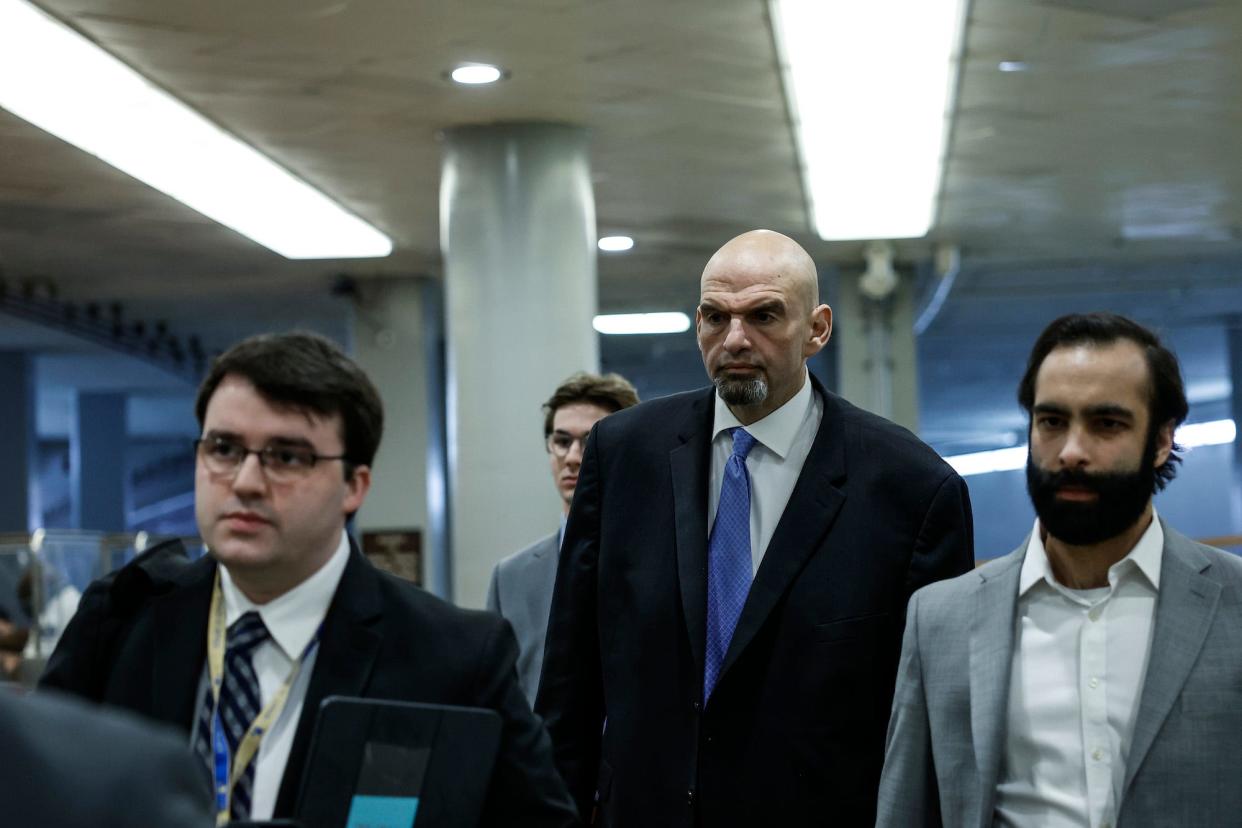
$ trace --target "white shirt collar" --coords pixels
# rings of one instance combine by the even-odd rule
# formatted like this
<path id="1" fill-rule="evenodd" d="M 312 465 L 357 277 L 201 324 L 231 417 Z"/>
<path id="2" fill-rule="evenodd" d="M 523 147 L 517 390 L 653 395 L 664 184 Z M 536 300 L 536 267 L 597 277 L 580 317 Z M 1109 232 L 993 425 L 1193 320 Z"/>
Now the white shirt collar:
<path id="1" fill-rule="evenodd" d="M 348 560 L 350 548 L 347 535 L 343 529 L 337 548 L 327 562 L 314 574 L 285 594 L 262 605 L 254 604 L 234 583 L 226 567 L 220 565 L 222 596 L 225 604 L 227 625 L 231 625 L 245 613 L 253 610 L 259 613 L 273 640 L 291 661 L 299 658 L 319 628 L 334 595 Z"/>
<path id="2" fill-rule="evenodd" d="M 1159 591 L 1163 549 L 1163 531 L 1157 514 L 1153 506 L 1151 522 L 1139 540 L 1125 557 L 1111 566 L 1109 570 L 1109 584 L 1114 587 L 1120 578 L 1133 569 L 1140 571 L 1155 590 Z M 1058 584 L 1052 571 L 1041 535 L 1039 520 L 1036 518 L 1028 544 L 1020 576 L 1018 595 L 1022 596 L 1038 583 L 1045 582 L 1057 589 Z"/>
<path id="3" fill-rule="evenodd" d="M 802 387 L 790 400 L 763 418 L 744 427 L 717 393 L 715 397 L 714 423 L 712 438 L 713 442 L 725 430 L 741 426 L 761 444 L 784 460 L 789 452 L 812 403 L 812 388 L 804 367 Z"/>

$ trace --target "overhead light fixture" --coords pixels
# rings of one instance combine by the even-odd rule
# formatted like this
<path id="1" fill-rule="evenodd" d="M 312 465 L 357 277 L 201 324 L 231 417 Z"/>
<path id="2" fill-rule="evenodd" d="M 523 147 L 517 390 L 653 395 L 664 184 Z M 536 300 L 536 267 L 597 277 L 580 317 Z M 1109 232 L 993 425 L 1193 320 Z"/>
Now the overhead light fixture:
<path id="1" fill-rule="evenodd" d="M 483 85 L 493 83 L 501 79 L 505 75 L 500 68 L 489 64 L 471 63 L 459 66 L 450 72 L 450 77 L 459 84 L 472 85 Z"/>
<path id="2" fill-rule="evenodd" d="M 628 335 L 637 334 L 657 334 L 680 333 L 688 330 L 691 325 L 689 315 L 680 312 L 648 313 L 600 315 L 594 317 L 593 326 L 596 331 L 602 334 Z"/>
<path id="3" fill-rule="evenodd" d="M 181 102 L 72 29 L 23 0 L 0 0 L 0 107 L 172 197 L 191 208 L 290 259 L 381 257 L 390 254 L 393 244 L 386 235 Z"/>
<path id="4" fill-rule="evenodd" d="M 945 461 L 962 477 L 994 472 L 1020 469 L 1025 467 L 1028 450 L 1026 445 L 1016 447 L 969 453 L 944 457 Z"/>
<path id="5" fill-rule="evenodd" d="M 963 477 L 994 472 L 1017 470 L 1025 467 L 1029 447 L 1025 444 L 1017 447 L 955 455 L 944 457 L 945 461 Z M 1175 431 L 1174 442 L 1187 449 L 1206 446 L 1229 444 L 1236 440 L 1236 424 L 1231 418 L 1183 425 Z"/>
<path id="6" fill-rule="evenodd" d="M 1233 443 L 1236 438 L 1236 425 L 1232 419 L 1225 419 L 1181 425 L 1175 433 L 1174 441 L 1186 449 L 1198 447 Z"/>
<path id="7" fill-rule="evenodd" d="M 1021 72 L 1026 71 L 1029 67 L 1027 63 L 1022 61 L 1010 61 L 1001 61 L 998 65 L 999 71 L 1007 73 Z"/>
<path id="8" fill-rule="evenodd" d="M 630 250 L 634 247 L 634 240 L 628 236 L 619 235 L 601 237 L 597 243 L 599 250 L 606 252 L 622 252 Z"/>
<path id="9" fill-rule="evenodd" d="M 863 2 L 825 2 L 821 0 L 770 0 L 771 17 L 812 225 L 825 240 L 891 239 L 924 237 L 934 222 L 959 65 L 966 4 L 963 0 L 867 0 Z"/>

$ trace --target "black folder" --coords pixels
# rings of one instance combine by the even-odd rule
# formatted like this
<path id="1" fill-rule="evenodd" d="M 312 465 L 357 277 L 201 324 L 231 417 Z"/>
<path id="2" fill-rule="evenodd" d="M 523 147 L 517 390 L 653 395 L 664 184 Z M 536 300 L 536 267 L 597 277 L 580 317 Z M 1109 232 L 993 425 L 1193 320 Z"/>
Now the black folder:
<path id="1" fill-rule="evenodd" d="M 496 711 L 464 707 L 337 697 L 329 697 L 321 704 L 302 781 L 295 819 L 307 828 L 440 828 L 472 828 L 479 823 L 501 736 L 502 722 Z"/>

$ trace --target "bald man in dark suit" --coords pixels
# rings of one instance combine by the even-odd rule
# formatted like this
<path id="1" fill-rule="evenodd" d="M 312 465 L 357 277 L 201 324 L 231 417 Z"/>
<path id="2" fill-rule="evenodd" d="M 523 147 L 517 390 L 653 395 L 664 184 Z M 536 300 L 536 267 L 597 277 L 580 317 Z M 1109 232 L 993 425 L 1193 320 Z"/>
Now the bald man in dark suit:
<path id="1" fill-rule="evenodd" d="M 808 374 L 805 362 L 829 341 L 832 310 L 819 302 L 814 262 L 792 239 L 769 231 L 753 231 L 730 241 L 707 263 L 695 325 L 704 362 L 715 387 L 657 399 L 598 421 L 586 446 L 560 557 L 538 707 L 546 715 L 562 772 L 585 817 L 595 808 L 603 825 L 636 826 L 830 825 L 871 828 L 907 602 L 914 588 L 970 569 L 973 549 L 968 492 L 962 479 L 915 435 L 826 391 Z"/>

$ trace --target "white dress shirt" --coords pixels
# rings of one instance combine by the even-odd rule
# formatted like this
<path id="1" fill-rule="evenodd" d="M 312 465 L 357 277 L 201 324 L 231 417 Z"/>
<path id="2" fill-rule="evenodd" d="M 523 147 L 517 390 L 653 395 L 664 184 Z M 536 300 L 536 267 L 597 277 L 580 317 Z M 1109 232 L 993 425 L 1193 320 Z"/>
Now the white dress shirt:
<path id="1" fill-rule="evenodd" d="M 727 428 L 742 427 L 756 439 L 757 443 L 750 451 L 746 463 L 751 483 L 751 542 L 752 574 L 757 572 L 763 556 L 791 495 L 818 431 L 823 414 L 823 403 L 813 391 L 804 369 L 803 385 L 799 391 L 783 405 L 759 421 L 743 426 L 717 393 L 715 403 L 709 486 L 708 532 L 714 524 L 726 464 L 732 452 L 732 440 Z"/>
<path id="2" fill-rule="evenodd" d="M 1015 828 L 1019 826 L 1113 828 L 1146 672 L 1163 554 L 1163 532 L 1153 511 L 1152 522 L 1132 550 L 1108 570 L 1108 587 L 1075 591 L 1058 582 L 1052 572 L 1036 520 L 1020 574 L 1003 765 L 997 790 L 994 825 Z"/>
<path id="3" fill-rule="evenodd" d="M 271 636 L 252 652 L 252 664 L 259 682 L 262 706 L 266 706 L 288 677 L 294 665 L 318 631 L 349 559 L 349 541 L 343 530 L 334 554 L 317 572 L 285 594 L 263 605 L 256 605 L 236 586 L 225 567 L 219 567 L 227 625 L 231 625 L 247 611 L 258 611 Z M 256 759 L 250 819 L 265 820 L 272 816 L 318 651 L 317 646 L 308 656 L 291 688 L 285 705 L 271 730 L 263 736 Z M 202 707 L 208 687 L 208 673 L 205 661 L 195 707 L 196 714 Z"/>

